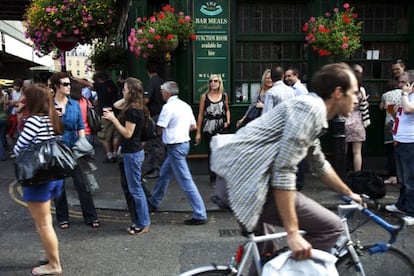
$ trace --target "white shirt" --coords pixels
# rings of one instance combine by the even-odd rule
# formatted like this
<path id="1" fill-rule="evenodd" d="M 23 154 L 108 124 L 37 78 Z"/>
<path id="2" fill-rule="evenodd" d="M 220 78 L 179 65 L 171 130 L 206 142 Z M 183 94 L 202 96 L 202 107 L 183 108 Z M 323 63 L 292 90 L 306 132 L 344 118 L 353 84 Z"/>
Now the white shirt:
<path id="1" fill-rule="evenodd" d="M 400 106 L 397 111 L 396 117 L 394 122 L 393 131 L 393 136 L 394 140 L 403 143 L 414 143 L 414 113 L 405 113 L 402 106 Z M 412 93 L 407 96 L 410 103 L 414 102 L 414 94 Z"/>
<path id="2" fill-rule="evenodd" d="M 20 100 L 21 96 L 22 96 L 21 91 L 17 91 L 13 89 L 12 94 L 11 92 L 11 97 L 10 101 L 17 102 Z M 11 111 L 11 115 L 12 113 L 13 115 L 17 113 L 17 107 L 13 107 Z"/>
<path id="3" fill-rule="evenodd" d="M 290 98 L 293 98 L 295 95 L 293 88 L 285 84 L 283 81 L 279 80 L 273 84 L 272 88 L 271 88 L 267 91 L 265 95 L 264 106 L 262 111 L 262 115 L 267 112 L 274 108 L 277 105 L 283 101 Z"/>
<path id="4" fill-rule="evenodd" d="M 296 96 L 298 96 L 310 93 L 308 91 L 308 90 L 304 84 L 299 80 L 297 82 L 292 85 L 292 87 Z"/>
<path id="5" fill-rule="evenodd" d="M 174 144 L 186 142 L 191 140 L 189 133 L 191 126 L 196 126 L 196 121 L 193 112 L 191 108 L 188 104 L 181 100 L 176 95 L 170 97 L 165 105 L 163 105 L 161 112 L 158 119 L 157 126 L 164 128 L 162 135 L 162 140 L 164 144 Z"/>

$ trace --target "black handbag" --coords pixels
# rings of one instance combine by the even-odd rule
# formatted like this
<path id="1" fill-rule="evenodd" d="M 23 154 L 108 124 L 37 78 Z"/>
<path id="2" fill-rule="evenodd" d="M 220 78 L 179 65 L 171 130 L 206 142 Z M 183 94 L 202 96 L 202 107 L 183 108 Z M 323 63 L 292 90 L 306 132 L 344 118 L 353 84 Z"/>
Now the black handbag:
<path id="1" fill-rule="evenodd" d="M 65 145 L 64 142 L 55 138 L 49 140 L 31 144 L 28 148 L 22 150 L 16 158 L 14 163 L 16 179 L 21 185 L 30 185 L 43 184 L 54 180 L 63 179 L 71 175 L 77 165 L 77 163 L 70 148 Z"/>
<path id="2" fill-rule="evenodd" d="M 96 133 L 103 129 L 102 122 L 102 121 L 101 117 L 92 106 L 87 105 L 87 121 L 92 132 L 92 133 Z"/>
<path id="3" fill-rule="evenodd" d="M 149 116 L 145 116 L 145 120 L 144 125 L 142 131 L 141 140 L 143 141 L 147 141 L 155 138 L 158 136 L 156 122 Z"/>

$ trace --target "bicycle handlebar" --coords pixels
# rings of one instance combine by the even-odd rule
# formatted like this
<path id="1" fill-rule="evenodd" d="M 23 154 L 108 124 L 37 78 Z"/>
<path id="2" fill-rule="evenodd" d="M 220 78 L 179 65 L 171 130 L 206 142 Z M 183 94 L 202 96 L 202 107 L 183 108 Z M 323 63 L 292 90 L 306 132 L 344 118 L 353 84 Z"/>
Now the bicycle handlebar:
<path id="1" fill-rule="evenodd" d="M 364 207 L 347 196 L 342 196 L 342 200 L 347 203 L 350 204 L 355 205 L 360 212 L 367 216 L 373 221 L 390 233 L 391 236 L 390 243 L 394 243 L 396 239 L 397 234 L 402 230 L 404 224 L 395 225 L 389 223 L 379 216 L 370 210 Z"/>

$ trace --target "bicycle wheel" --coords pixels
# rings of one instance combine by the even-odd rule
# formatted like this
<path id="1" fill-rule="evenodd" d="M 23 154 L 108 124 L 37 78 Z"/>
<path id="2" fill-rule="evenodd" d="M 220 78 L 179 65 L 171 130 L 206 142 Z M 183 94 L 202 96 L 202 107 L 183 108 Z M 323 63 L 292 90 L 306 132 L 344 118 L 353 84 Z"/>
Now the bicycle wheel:
<path id="1" fill-rule="evenodd" d="M 402 251 L 391 246 L 386 252 L 382 253 L 371 254 L 367 251 L 374 245 L 370 245 L 366 246 L 363 246 L 359 257 L 362 265 L 367 276 L 387 275 L 414 276 L 414 264 L 410 257 L 409 257 L 404 253 Z M 353 275 L 357 275 L 354 267 L 352 258 L 349 252 L 339 259 L 336 264 L 336 267 L 340 276 Z"/>
<path id="2" fill-rule="evenodd" d="M 228 266 L 212 265 L 209 265 L 205 266 L 199 267 L 183 273 L 178 276 L 222 276 L 235 275 L 233 274 L 232 274 L 230 269 Z"/>

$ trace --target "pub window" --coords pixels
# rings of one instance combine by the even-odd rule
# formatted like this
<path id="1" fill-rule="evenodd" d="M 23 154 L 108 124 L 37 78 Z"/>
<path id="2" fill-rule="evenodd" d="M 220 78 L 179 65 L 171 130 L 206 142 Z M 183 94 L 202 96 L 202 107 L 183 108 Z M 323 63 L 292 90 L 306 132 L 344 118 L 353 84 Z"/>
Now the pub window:
<path id="1" fill-rule="evenodd" d="M 240 103 L 246 103 L 251 102 L 260 87 L 261 77 L 266 68 L 270 68 L 274 65 L 280 65 L 285 68 L 293 66 L 299 69 L 302 81 L 306 81 L 307 71 L 307 51 L 304 47 L 304 41 L 301 28 L 307 17 L 305 13 L 307 5 L 306 1 L 291 1 L 288 3 L 282 3 L 250 1 L 245 1 L 237 4 L 236 45 L 234 79 L 235 88 L 233 94 L 233 102 Z"/>

